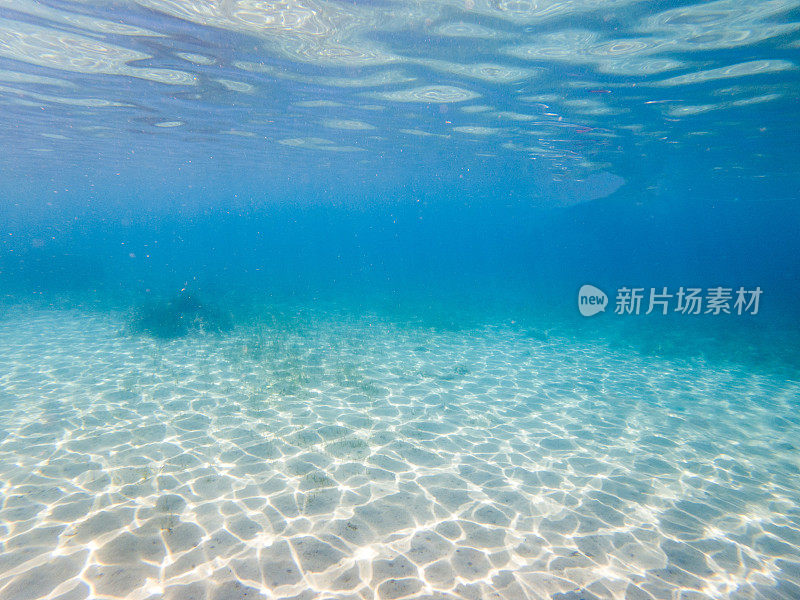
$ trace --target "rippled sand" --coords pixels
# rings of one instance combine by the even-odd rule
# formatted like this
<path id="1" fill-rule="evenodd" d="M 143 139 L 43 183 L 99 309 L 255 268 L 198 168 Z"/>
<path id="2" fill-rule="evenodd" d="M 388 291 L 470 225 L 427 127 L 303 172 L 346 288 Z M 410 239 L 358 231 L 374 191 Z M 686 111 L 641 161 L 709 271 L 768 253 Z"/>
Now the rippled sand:
<path id="1" fill-rule="evenodd" d="M 222 338 L 198 337 L 165 343 L 124 334 L 124 318 L 63 311 L 13 311 L 0 321 L 0 600 L 109 598 L 152 599 L 508 599 L 795 599 L 800 597 L 800 481 L 796 446 L 798 384 L 732 367 L 635 356 L 594 344 L 535 336 L 502 327 L 449 332 L 395 325 L 373 318 L 352 319 L 318 315 L 276 320 Z"/>

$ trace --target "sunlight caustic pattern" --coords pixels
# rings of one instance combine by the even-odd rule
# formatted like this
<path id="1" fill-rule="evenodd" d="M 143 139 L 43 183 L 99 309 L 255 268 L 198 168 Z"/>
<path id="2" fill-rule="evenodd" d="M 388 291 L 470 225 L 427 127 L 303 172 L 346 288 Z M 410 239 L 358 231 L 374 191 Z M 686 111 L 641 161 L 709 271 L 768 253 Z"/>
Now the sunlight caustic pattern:
<path id="1" fill-rule="evenodd" d="M 218 338 L 194 338 L 165 343 L 119 334 L 124 324 L 113 317 L 18 309 L 0 322 L 0 383 L 0 598 L 6 600 L 110 598 L 219 599 L 285 598 L 313 600 L 397 599 L 636 599 L 789 598 L 800 582 L 800 490 L 794 446 L 796 384 L 703 362 L 640 357 L 570 340 L 543 340 L 499 327 L 447 332 L 381 322 L 307 315 Z"/>

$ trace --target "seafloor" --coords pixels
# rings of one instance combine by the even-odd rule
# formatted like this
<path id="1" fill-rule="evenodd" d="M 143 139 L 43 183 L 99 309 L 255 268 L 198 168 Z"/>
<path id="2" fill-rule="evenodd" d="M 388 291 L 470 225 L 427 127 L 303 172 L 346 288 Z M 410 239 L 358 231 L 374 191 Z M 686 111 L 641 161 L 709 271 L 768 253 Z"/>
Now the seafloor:
<path id="1" fill-rule="evenodd" d="M 221 336 L 200 335 L 167 342 L 126 334 L 124 315 L 61 310 L 14 309 L 0 318 L 0 600 L 112 598 L 141 599 L 507 599 L 800 599 L 800 481 L 797 442 L 799 385 L 783 376 L 726 363 L 647 356 L 595 342 L 541 335 L 499 325 L 449 330 L 394 324 L 378 317 L 313 316 L 271 320 Z"/>

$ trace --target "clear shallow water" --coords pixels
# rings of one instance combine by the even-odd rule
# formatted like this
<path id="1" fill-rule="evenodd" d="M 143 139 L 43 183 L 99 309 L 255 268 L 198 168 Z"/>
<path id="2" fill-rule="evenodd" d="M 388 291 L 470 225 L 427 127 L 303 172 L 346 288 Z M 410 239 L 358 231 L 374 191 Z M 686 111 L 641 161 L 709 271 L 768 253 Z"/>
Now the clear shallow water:
<path id="1" fill-rule="evenodd" d="M 2 400 L 3 568 L 1 598 L 186 598 L 789 598 L 795 597 L 798 558 L 797 381 L 701 360 L 663 359 L 560 336 L 535 337 L 505 325 L 448 330 L 294 307 L 223 337 L 203 336 L 163 343 L 122 333 L 124 317 L 72 311 L 21 310 L 7 315 L 0 324 Z"/>
<path id="2" fill-rule="evenodd" d="M 617 188 L 621 180 L 694 179 L 698 168 L 727 195 L 741 197 L 752 184 L 749 168 L 776 183 L 786 183 L 798 134 L 791 126 L 797 95 L 795 1 L 687 3 L 587 2 L 197 2 L 164 0 L 120 2 L 44 2 L 9 0 L 2 3 L 0 29 L 0 95 L 7 176 L 58 163 L 59 178 L 45 182 L 61 195 L 78 186 L 94 186 L 99 193 L 116 184 L 130 192 L 129 179 L 137 179 L 136 193 L 166 185 L 178 199 L 195 195 L 173 184 L 181 173 L 202 188 L 209 170 L 231 183 L 228 173 L 237 172 L 237 183 L 268 180 L 271 188 L 286 189 L 287 179 L 309 183 L 345 183 L 350 194 L 379 178 L 392 187 L 434 174 L 448 180 L 466 177 L 480 165 L 497 173 L 512 167 L 535 192 L 527 199 L 550 206 L 584 201 Z M 265 189 L 225 185 L 232 192 L 254 194 Z M 779 198 L 792 198 L 785 187 Z"/>
<path id="3" fill-rule="evenodd" d="M 0 525 L 0 599 L 459 599 L 800 599 L 800 523 L 798 515 L 798 232 L 798 2 L 777 0 L 750 2 L 252 2 L 0 0 Z M 711 315 L 615 315 L 616 291 L 626 286 L 654 291 L 720 287 L 762 291 L 758 313 Z M 609 309 L 588 319 L 579 315 L 577 292 L 587 282 L 609 294 Z"/>

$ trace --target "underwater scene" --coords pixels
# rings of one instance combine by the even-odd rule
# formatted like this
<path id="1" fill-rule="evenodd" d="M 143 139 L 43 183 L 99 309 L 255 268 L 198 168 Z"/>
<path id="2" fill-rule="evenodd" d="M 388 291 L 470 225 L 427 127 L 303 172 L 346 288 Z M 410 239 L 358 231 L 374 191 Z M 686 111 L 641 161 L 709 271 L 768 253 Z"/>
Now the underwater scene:
<path id="1" fill-rule="evenodd" d="M 800 600 L 800 0 L 0 0 L 0 600 Z"/>

